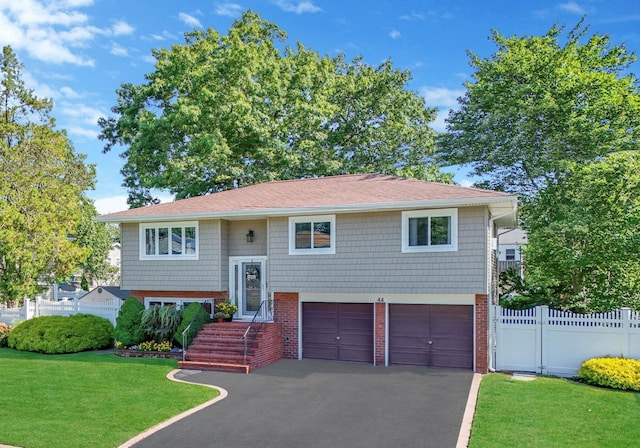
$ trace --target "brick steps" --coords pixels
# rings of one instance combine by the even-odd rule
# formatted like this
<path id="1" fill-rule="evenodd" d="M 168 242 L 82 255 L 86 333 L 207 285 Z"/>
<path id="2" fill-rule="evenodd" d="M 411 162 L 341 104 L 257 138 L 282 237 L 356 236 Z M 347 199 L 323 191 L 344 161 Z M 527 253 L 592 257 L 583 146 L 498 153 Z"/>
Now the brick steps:
<path id="1" fill-rule="evenodd" d="M 264 324 L 255 339 L 248 342 L 246 361 L 244 355 L 244 342 L 242 338 L 249 324 L 244 322 L 209 323 L 201 330 L 188 348 L 185 357 L 185 361 L 179 361 L 179 368 L 190 369 L 248 373 L 252 370 L 272 363 L 282 358 L 282 329 L 281 324 L 271 323 Z"/>

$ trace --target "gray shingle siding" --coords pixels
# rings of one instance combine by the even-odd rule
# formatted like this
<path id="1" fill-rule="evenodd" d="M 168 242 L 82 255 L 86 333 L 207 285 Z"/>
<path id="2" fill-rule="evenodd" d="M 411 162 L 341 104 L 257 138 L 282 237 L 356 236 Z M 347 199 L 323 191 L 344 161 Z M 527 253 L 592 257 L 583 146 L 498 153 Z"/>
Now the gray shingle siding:
<path id="1" fill-rule="evenodd" d="M 218 220 L 199 221 L 199 260 L 139 260 L 139 224 L 122 224 L 121 230 L 122 246 L 122 275 L 121 284 L 123 289 L 140 290 L 153 290 L 214 291 L 221 290 L 221 267 L 220 224 Z"/>
<path id="2" fill-rule="evenodd" d="M 268 256 L 269 291 L 320 293 L 380 293 L 417 294 L 475 294 L 487 292 L 487 237 L 488 215 L 485 207 L 459 208 L 458 217 L 458 250 L 453 252 L 401 253 L 402 215 L 400 211 L 389 212 L 336 214 L 336 253 L 331 255 L 289 255 L 288 217 L 246 221 L 205 220 L 199 222 L 200 253 L 197 261 L 163 260 L 139 260 L 139 232 L 137 224 L 122 224 L 122 288 L 140 290 L 228 291 L 228 276 L 229 256 Z M 254 243 L 246 243 L 246 234 L 249 229 L 254 230 Z"/>
<path id="3" fill-rule="evenodd" d="M 486 292 L 486 233 L 487 223 L 484 208 L 460 208 L 458 216 L 458 252 L 401 253 L 401 212 L 392 212 L 336 215 L 336 255 L 288 255 L 288 220 L 284 218 L 272 219 L 270 223 L 271 240 L 269 257 L 270 279 L 270 290 L 324 293 L 360 293 L 439 294 L 474 294 Z"/>

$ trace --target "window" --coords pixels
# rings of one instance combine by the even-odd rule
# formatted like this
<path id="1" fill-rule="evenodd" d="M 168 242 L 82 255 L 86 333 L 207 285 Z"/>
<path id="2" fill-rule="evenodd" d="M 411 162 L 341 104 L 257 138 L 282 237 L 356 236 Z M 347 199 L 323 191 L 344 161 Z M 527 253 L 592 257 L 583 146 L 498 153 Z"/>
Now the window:
<path id="1" fill-rule="evenodd" d="M 289 218 L 289 255 L 304 254 L 335 254 L 335 215 L 321 215 L 323 216 L 305 217 L 295 217 Z"/>
<path id="2" fill-rule="evenodd" d="M 197 222 L 186 222 L 182 223 L 174 223 L 140 224 L 140 259 L 198 259 L 198 227 Z"/>
<path id="3" fill-rule="evenodd" d="M 407 211 L 402 213 L 402 253 L 419 252 L 428 252 L 457 251 L 457 209 L 440 209 L 436 210 Z"/>
<path id="4" fill-rule="evenodd" d="M 516 250 L 512 248 L 513 249 L 506 249 L 506 260 L 509 261 L 515 261 L 516 259 Z"/>

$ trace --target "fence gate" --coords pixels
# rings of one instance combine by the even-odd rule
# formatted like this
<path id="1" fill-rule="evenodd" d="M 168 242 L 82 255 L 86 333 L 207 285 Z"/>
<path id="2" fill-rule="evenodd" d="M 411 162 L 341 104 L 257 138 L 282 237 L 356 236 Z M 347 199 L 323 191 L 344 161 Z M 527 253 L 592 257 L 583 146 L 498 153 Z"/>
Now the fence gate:
<path id="1" fill-rule="evenodd" d="M 495 353 L 495 370 L 519 371 L 561 376 L 575 376 L 580 366 L 585 360 L 595 357 L 611 356 L 633 358 L 640 358 L 640 313 L 624 308 L 611 312 L 585 315 L 555 310 L 544 306 L 523 310 L 512 310 L 500 307 L 494 309 Z"/>

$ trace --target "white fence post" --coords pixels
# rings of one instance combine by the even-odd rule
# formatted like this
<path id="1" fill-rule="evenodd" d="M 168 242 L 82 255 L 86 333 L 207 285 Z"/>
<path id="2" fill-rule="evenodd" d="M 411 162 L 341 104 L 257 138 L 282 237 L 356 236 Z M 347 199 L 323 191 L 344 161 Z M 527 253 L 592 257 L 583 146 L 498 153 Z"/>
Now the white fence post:
<path id="1" fill-rule="evenodd" d="M 623 307 L 620 311 L 621 311 L 621 320 L 623 333 L 622 342 L 622 357 L 629 358 L 629 353 L 631 333 L 630 331 L 631 327 L 630 318 L 630 314 L 631 310 L 627 307 Z"/>
<path id="2" fill-rule="evenodd" d="M 550 318 L 550 310 L 548 306 L 540 306 L 540 322 L 539 331 L 540 343 L 537 348 L 536 358 L 541 361 L 537 372 L 546 375 L 548 372 L 548 355 L 549 351 L 547 348 L 547 344 L 550 347 L 548 335 L 548 325 Z"/>

